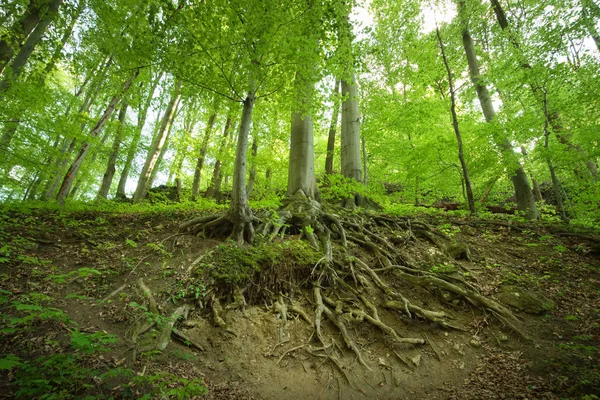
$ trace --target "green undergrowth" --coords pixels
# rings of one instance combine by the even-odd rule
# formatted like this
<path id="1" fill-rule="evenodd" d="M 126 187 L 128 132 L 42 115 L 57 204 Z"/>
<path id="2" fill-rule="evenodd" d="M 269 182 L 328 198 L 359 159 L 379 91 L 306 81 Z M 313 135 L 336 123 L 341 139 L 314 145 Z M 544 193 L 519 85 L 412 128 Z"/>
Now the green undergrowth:
<path id="1" fill-rule="evenodd" d="M 6 395 L 22 399 L 112 399 L 117 398 L 136 399 L 171 398 L 184 399 L 204 394 L 206 390 L 201 381 L 183 379 L 169 373 L 159 372 L 149 375 L 138 374 L 130 368 L 116 367 L 103 356 L 113 350 L 118 341 L 116 337 L 103 331 L 91 332 L 80 331 L 78 324 L 71 320 L 64 311 L 50 306 L 51 297 L 41 293 L 17 294 L 0 289 L 0 317 L 3 325 L 0 331 L 0 345 L 5 353 L 0 360 L 0 375 Z"/>

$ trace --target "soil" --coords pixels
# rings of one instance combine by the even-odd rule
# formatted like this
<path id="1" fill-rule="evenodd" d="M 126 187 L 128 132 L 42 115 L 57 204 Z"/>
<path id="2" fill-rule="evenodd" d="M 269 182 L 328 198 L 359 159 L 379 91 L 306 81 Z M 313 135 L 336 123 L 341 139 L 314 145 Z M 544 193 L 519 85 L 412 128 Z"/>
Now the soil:
<path id="1" fill-rule="evenodd" d="M 453 275 L 465 280 L 488 298 L 501 299 L 503 290 L 520 290 L 536 302 L 536 307 L 524 309 L 505 300 L 519 320 L 518 330 L 454 294 L 433 287 L 401 286 L 402 293 L 421 307 L 448 312 L 459 329 L 449 329 L 385 308 L 378 316 L 402 337 L 425 339 L 423 345 L 396 343 L 369 323 L 346 323 L 370 370 L 359 364 L 334 325 L 324 321 L 323 329 L 344 349 L 343 372 L 328 360 L 311 355 L 305 350 L 314 339 L 312 326 L 292 312 L 282 330 L 273 300 L 263 299 L 227 309 L 236 300 L 222 301 L 224 326 L 216 323 L 208 305 L 212 288 L 203 287 L 188 267 L 221 244 L 221 240 L 174 234 L 180 223 L 192 216 L 186 213 L 124 214 L 94 213 L 64 214 L 35 211 L 31 213 L 5 212 L 0 230 L 7 245 L 14 249 L 0 265 L 0 286 L 15 298 L 34 291 L 52 297 L 51 306 L 62 310 L 86 332 L 106 332 L 118 337 L 116 345 L 97 362 L 109 367 L 126 366 L 141 374 L 163 371 L 185 379 L 202 379 L 209 390 L 206 399 L 526 399 L 580 398 L 600 393 L 600 280 L 599 237 L 593 233 L 576 233 L 565 226 L 523 225 L 512 220 L 490 221 L 428 217 L 420 218 L 445 235 L 461 251 L 444 250 L 423 236 L 394 241 L 415 266 L 439 275 Z M 173 334 L 164 351 L 140 351 L 132 341 L 135 322 L 142 323 L 144 314 L 134 305 L 148 304 L 139 284 L 140 278 L 154 295 L 161 315 L 168 317 L 185 303 L 194 309 L 174 326 L 190 340 L 179 340 Z M 55 323 L 40 323 L 18 337 L 0 334 L 0 349 L 3 354 L 43 354 L 66 351 L 64 342 L 48 345 L 48 339 L 64 335 L 64 328 Z M 13 372 L 0 371 L 0 397 L 11 398 L 17 395 Z M 311 292 L 299 292 L 297 299 L 312 316 Z M 141 349 L 154 337 L 140 334 L 138 345 Z M 77 274 L 83 268 L 95 269 L 101 274 Z M 351 252 L 368 258 L 364 251 L 355 247 Z M 112 383 L 97 382 L 99 392 Z M 110 388 L 118 399 L 119 385 Z"/>

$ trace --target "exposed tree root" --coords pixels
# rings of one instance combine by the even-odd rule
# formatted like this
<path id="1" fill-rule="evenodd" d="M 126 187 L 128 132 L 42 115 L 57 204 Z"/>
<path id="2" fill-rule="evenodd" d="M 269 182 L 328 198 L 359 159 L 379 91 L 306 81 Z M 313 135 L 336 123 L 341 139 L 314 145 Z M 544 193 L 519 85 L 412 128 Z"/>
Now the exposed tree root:
<path id="1" fill-rule="evenodd" d="M 330 362 L 351 382 L 342 361 L 344 352 L 333 338 L 338 333 L 346 346 L 364 368 L 371 369 L 348 326 L 365 322 L 380 330 L 396 343 L 422 345 L 428 342 L 422 338 L 402 337 L 385 318 L 399 313 L 381 313 L 382 309 L 395 310 L 407 316 L 403 320 L 422 319 L 447 329 L 466 330 L 453 322 L 452 313 L 447 310 L 427 309 L 410 300 L 401 293 L 401 285 L 450 292 L 461 297 L 477 308 L 488 310 L 503 324 L 526 338 L 516 324 L 518 320 L 510 310 L 492 299 L 482 296 L 475 285 L 461 277 L 423 271 L 409 261 L 409 257 L 403 254 L 398 246 L 416 240 L 418 236 L 444 250 L 451 241 L 443 232 L 439 232 L 423 221 L 377 215 L 366 218 L 341 210 L 340 216 L 324 210 L 320 203 L 302 196 L 295 196 L 277 213 L 261 216 L 262 223 L 257 224 L 256 234 L 266 241 L 272 241 L 286 233 L 296 235 L 310 243 L 314 250 L 324 253 L 299 289 L 312 291 L 312 296 L 306 296 L 315 308 L 310 316 L 299 303 L 290 300 L 285 292 L 276 294 L 264 288 L 272 302 L 271 310 L 279 321 L 278 344 L 286 343 L 284 332 L 290 313 L 296 314 L 314 329 L 308 342 L 284 351 L 276 363 L 296 351 L 301 350 Z M 180 228 L 181 233 L 229 236 L 241 243 L 254 237 L 254 225 L 259 220 L 247 214 L 241 218 L 242 222 L 228 214 L 199 217 L 182 224 Z M 219 297 L 216 291 L 212 293 L 210 310 L 214 324 L 230 333 L 235 334 L 225 322 Z M 225 309 L 243 309 L 246 304 L 242 289 L 235 288 L 232 301 Z M 395 236 L 398 230 L 405 230 L 401 237 L 389 239 L 390 229 Z"/>

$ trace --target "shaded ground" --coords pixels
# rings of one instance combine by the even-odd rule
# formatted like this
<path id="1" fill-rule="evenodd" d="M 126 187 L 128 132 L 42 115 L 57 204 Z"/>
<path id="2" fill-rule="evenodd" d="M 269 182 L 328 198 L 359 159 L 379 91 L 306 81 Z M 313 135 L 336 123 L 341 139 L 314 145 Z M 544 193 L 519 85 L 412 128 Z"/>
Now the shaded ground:
<path id="1" fill-rule="evenodd" d="M 380 331 L 366 324 L 348 324 L 350 331 L 372 371 L 358 364 L 349 351 L 345 359 L 344 374 L 330 362 L 307 354 L 302 348 L 311 338 L 312 327 L 296 314 L 290 314 L 284 326 L 272 300 L 247 295 L 249 305 L 238 304 L 234 293 L 222 304 L 224 325 L 217 324 L 208 305 L 213 290 L 195 268 L 210 258 L 198 259 L 223 245 L 219 241 L 187 236 L 171 237 L 188 214 L 67 214 L 3 212 L 0 228 L 0 282 L 3 291 L 1 353 L 18 356 L 20 365 L 11 366 L 6 357 L 0 363 L 0 393 L 6 398 L 33 398 L 40 391 L 58 387 L 68 394 L 84 393 L 122 398 L 174 396 L 194 397 L 194 393 L 176 392 L 195 380 L 209 388 L 206 398 L 221 399 L 341 398 L 346 399 L 535 399 L 578 398 L 600 392 L 600 267 L 598 237 L 588 233 L 573 236 L 566 228 L 519 225 L 514 223 L 423 218 L 457 244 L 467 245 L 470 253 L 456 252 L 453 258 L 425 237 L 410 238 L 406 232 L 386 232 L 412 261 L 424 271 L 464 279 L 484 295 L 512 307 L 520 319 L 520 333 L 447 291 L 404 284 L 397 288 L 408 297 L 419 299 L 419 306 L 447 311 L 464 330 L 447 329 L 388 310 L 379 316 L 401 336 L 425 339 L 426 345 L 394 344 Z M 172 336 L 164 351 L 143 349 L 160 337 L 170 315 L 185 304 L 194 305 L 186 319 L 174 325 L 187 339 Z M 157 317 L 148 311 L 147 298 L 139 288 L 140 277 L 154 295 L 161 318 L 149 331 L 135 335 L 139 326 Z M 42 366 L 36 359 L 58 355 L 73 356 L 75 365 L 65 362 L 56 368 L 70 375 L 71 384 L 52 374 L 52 364 Z M 96 372 L 74 379 L 74 372 L 84 368 L 103 372 L 127 367 L 133 375 L 104 376 Z M 298 291 L 296 300 L 311 310 L 311 294 Z M 343 344 L 333 326 L 325 324 L 324 329 Z M 299 237 L 287 237 L 276 243 L 283 246 Z M 73 342 L 74 332 L 83 332 L 81 343 Z M 36 372 L 49 382 L 33 383 Z M 116 343 L 108 343 L 104 335 L 114 335 Z M 140 337 L 136 344 L 132 343 L 132 336 Z M 79 323 L 78 328 L 63 316 Z M 360 256 L 361 249 L 349 249 Z"/>

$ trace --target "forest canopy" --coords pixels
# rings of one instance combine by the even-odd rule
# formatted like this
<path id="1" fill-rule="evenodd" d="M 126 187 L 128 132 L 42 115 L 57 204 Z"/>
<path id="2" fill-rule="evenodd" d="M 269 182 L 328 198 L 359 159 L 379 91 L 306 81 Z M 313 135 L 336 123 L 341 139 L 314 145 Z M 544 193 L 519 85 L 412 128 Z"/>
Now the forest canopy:
<path id="1" fill-rule="evenodd" d="M 121 0 L 6 0 L 0 8 L 0 199 L 4 202 L 39 201 L 58 204 L 107 199 L 138 203 L 157 193 L 150 188 L 166 185 L 162 195 L 181 202 L 198 202 L 204 199 L 231 200 L 230 211 L 248 222 L 251 214 L 247 201 L 271 201 L 298 195 L 318 201 L 338 201 L 347 206 L 364 206 L 363 197 L 390 209 L 406 204 L 441 207 L 479 212 L 495 208 L 519 212 L 524 218 L 560 218 L 590 225 L 598 220 L 599 188 L 597 162 L 599 156 L 600 92 L 600 7 L 595 0 L 514 1 L 510 0 L 426 1 L 422 0 L 320 1 Z"/>

